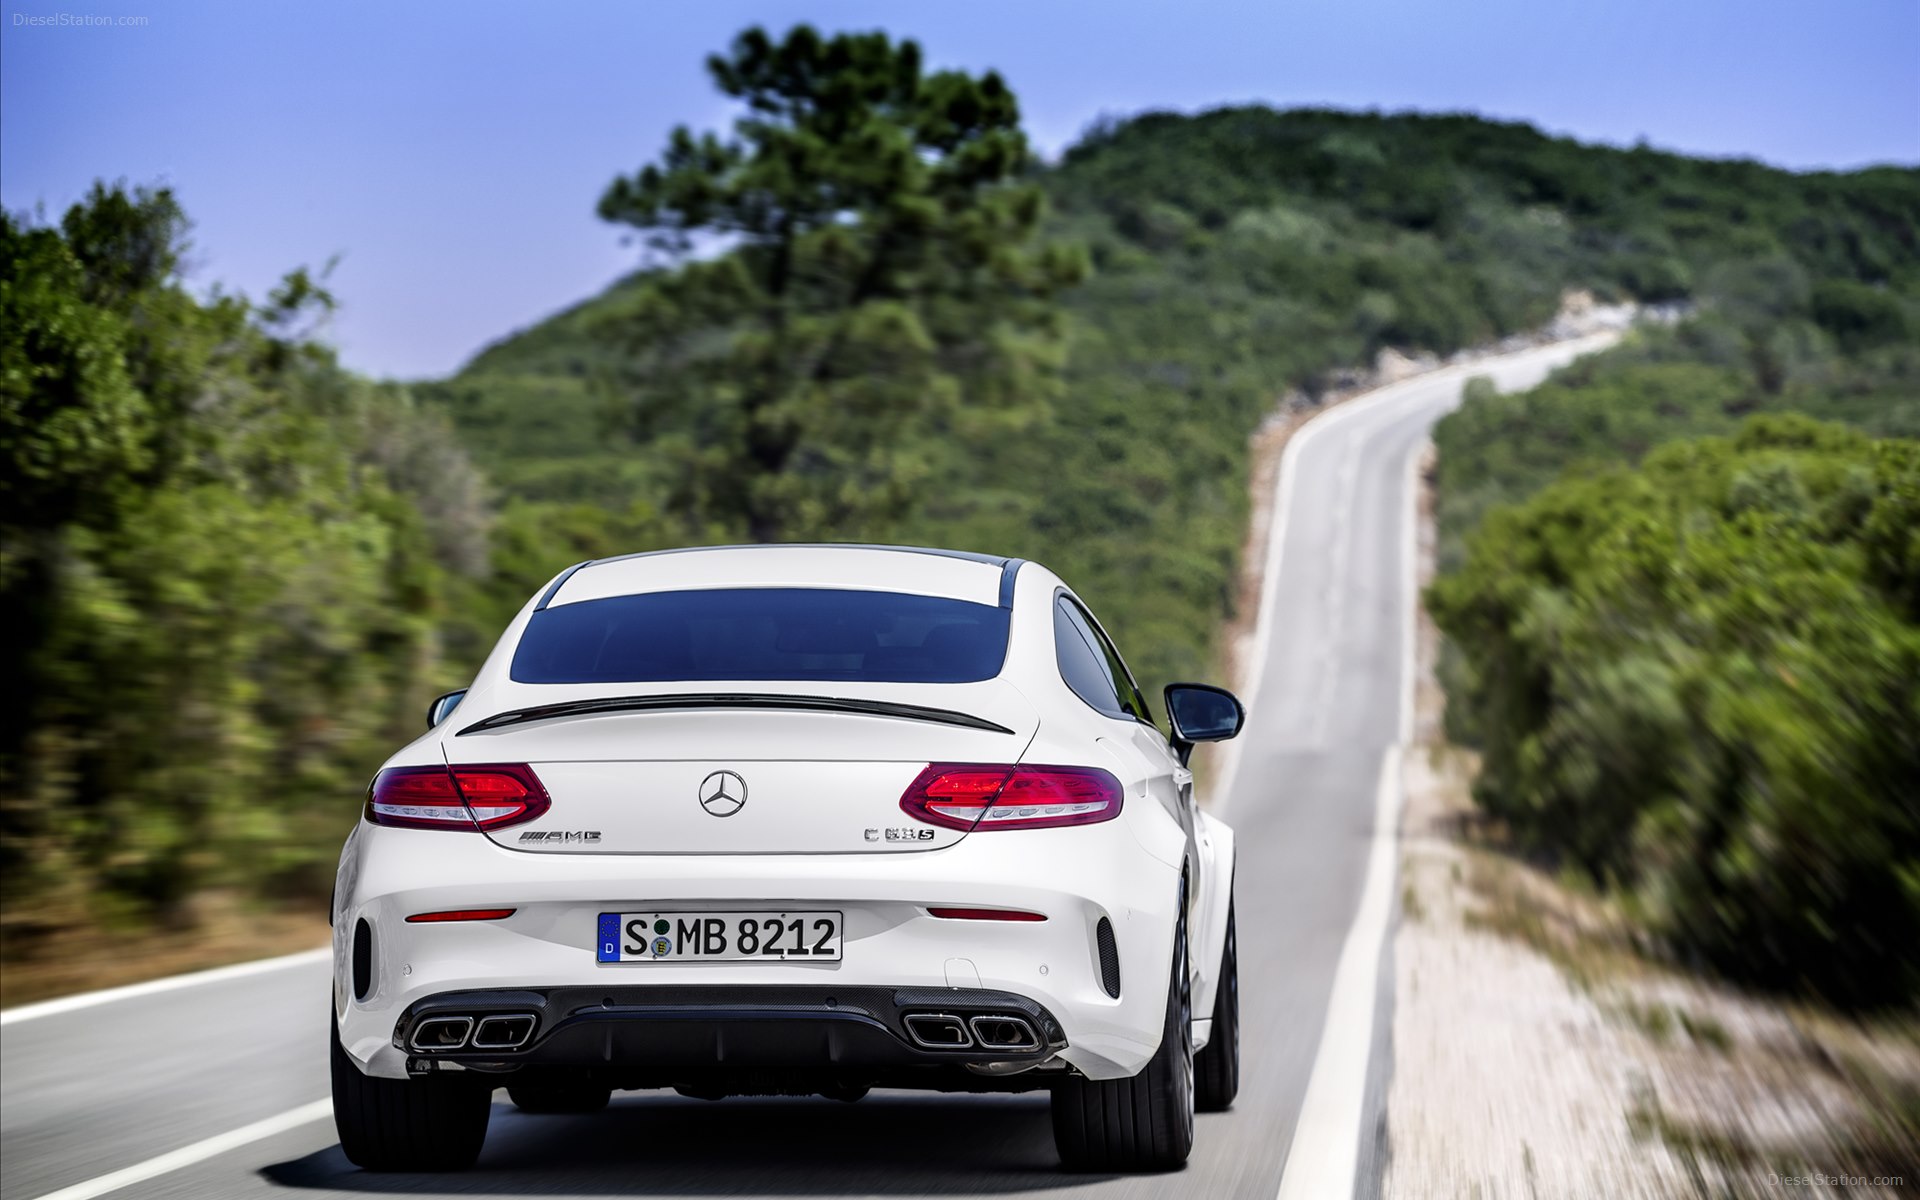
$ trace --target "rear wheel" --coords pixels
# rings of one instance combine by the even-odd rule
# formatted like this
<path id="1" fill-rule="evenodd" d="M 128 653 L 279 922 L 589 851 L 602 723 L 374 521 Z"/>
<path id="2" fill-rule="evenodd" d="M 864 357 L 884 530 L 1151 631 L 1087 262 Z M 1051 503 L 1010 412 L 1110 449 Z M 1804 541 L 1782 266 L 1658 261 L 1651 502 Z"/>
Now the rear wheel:
<path id="1" fill-rule="evenodd" d="M 490 1117 L 491 1087 L 468 1079 L 388 1079 L 365 1076 L 341 1046 L 337 1027 L 330 1018 L 332 1096 L 336 1128 L 343 1151 L 351 1162 L 368 1171 L 457 1171 L 472 1166 L 482 1148 Z"/>
<path id="2" fill-rule="evenodd" d="M 1196 1106 L 1200 1111 L 1215 1112 L 1230 1109 L 1238 1091 L 1240 1068 L 1238 983 L 1237 978 L 1237 945 L 1234 910 L 1230 899 L 1229 916 L 1212 1014 L 1211 1033 L 1207 1046 L 1196 1054 Z"/>
<path id="3" fill-rule="evenodd" d="M 1195 1063 L 1191 1032 L 1191 1006 L 1183 899 L 1176 933 L 1161 1044 L 1151 1060 L 1135 1076 L 1114 1080 L 1067 1079 L 1056 1086 L 1052 1096 L 1052 1119 L 1056 1145 L 1064 1166 L 1076 1171 L 1162 1171 L 1180 1168 L 1190 1155 L 1194 1133 Z"/>
<path id="4" fill-rule="evenodd" d="M 507 1090 L 509 1097 L 519 1110 L 534 1114 L 579 1114 L 599 1111 L 609 1103 L 611 1088 L 586 1082 L 562 1083 L 510 1085 Z"/>

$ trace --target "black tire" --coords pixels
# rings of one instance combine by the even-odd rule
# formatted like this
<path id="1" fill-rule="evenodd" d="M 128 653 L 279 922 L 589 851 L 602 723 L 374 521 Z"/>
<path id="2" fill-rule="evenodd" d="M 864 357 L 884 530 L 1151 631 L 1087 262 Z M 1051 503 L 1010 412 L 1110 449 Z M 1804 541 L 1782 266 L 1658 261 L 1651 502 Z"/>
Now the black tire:
<path id="1" fill-rule="evenodd" d="M 332 1099 L 337 1133 L 348 1160 L 368 1171 L 458 1171 L 470 1167 L 478 1157 L 486 1135 L 491 1109 L 491 1086 L 468 1079 L 387 1079 L 365 1076 L 342 1048 L 337 1029 L 330 1017 Z"/>
<path id="2" fill-rule="evenodd" d="M 1196 1054 L 1196 1108 L 1204 1113 L 1228 1110 L 1237 1096 L 1240 1074 L 1239 1004 L 1237 972 L 1237 941 L 1234 908 L 1230 897 L 1229 916 L 1212 1014 L 1211 1035 L 1207 1046 Z"/>
<path id="3" fill-rule="evenodd" d="M 589 1082 L 564 1083 L 510 1085 L 507 1090 L 509 1097 L 520 1111 L 535 1114 L 580 1114 L 596 1112 L 606 1107 L 610 1099 L 612 1089 Z"/>
<path id="4" fill-rule="evenodd" d="M 1177 923 L 1161 1045 L 1145 1067 L 1133 1077 L 1113 1080 L 1068 1079 L 1054 1086 L 1051 1105 L 1055 1143 L 1064 1167 L 1074 1171 L 1156 1172 L 1181 1168 L 1191 1153 L 1194 1131 L 1195 1067 L 1191 1031 L 1191 1005 L 1183 898 L 1181 919 Z"/>

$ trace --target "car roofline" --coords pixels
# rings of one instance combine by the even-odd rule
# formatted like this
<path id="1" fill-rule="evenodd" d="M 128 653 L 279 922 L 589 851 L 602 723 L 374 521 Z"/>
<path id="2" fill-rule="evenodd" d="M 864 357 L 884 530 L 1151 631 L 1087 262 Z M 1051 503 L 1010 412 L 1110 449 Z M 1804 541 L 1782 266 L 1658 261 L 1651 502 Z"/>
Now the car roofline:
<path id="1" fill-rule="evenodd" d="M 670 548 L 582 561 L 567 568 L 549 586 L 536 604 L 534 612 L 545 610 L 560 590 L 576 573 L 585 568 L 643 558 L 714 551 L 731 551 L 773 549 L 844 549 L 919 554 L 963 560 L 999 568 L 1001 575 L 997 607 L 1011 609 L 1015 579 L 1025 560 L 965 551 L 913 546 L 867 543 L 750 543 L 742 544 Z"/>

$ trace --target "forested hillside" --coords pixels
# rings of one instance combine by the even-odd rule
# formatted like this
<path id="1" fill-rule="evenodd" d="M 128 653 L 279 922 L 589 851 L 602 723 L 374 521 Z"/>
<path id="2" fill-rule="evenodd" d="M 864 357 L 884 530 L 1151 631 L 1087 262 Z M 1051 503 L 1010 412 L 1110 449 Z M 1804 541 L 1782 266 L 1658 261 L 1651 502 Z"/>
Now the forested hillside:
<path id="1" fill-rule="evenodd" d="M 1036 178 L 1051 204 L 1044 235 L 1087 248 L 1093 274 L 1062 297 L 1071 326 L 1064 380 L 1039 427 L 928 442 L 931 468 L 923 506 L 897 523 L 816 530 L 818 536 L 908 539 L 1037 557 L 1057 566 L 1116 628 L 1145 683 L 1211 673 L 1214 635 L 1227 610 L 1246 509 L 1246 436 L 1285 392 L 1317 393 L 1332 370 L 1368 363 L 1382 347 L 1447 351 L 1545 322 L 1568 287 L 1651 301 L 1741 294 L 1746 274 L 1783 260 L 1841 307 L 1865 305 L 1868 323 L 1887 321 L 1876 287 L 1913 272 L 1920 175 L 1906 169 L 1802 176 L 1754 164 L 1582 145 L 1521 125 L 1461 116 L 1394 116 L 1243 107 L 1190 116 L 1155 114 L 1100 125 Z M 649 280 L 644 272 L 546 323 L 496 344 L 429 396 L 444 407 L 522 518 L 551 520 L 570 503 L 614 513 L 619 544 L 740 538 L 740 529 L 687 529 L 659 506 L 657 443 L 620 437 L 620 310 Z M 575 508 L 568 520 L 581 547 L 600 518 Z"/>

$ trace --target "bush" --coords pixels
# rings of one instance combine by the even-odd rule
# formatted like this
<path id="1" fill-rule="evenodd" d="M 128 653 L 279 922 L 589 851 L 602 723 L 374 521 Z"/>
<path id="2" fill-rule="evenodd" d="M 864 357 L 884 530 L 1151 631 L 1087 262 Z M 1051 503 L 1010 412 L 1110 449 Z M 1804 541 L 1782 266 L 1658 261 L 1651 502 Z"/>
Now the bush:
<path id="1" fill-rule="evenodd" d="M 1819 326 L 1834 336 L 1847 353 L 1856 353 L 1879 346 L 1911 342 L 1916 334 L 1909 303 L 1884 288 L 1844 279 L 1822 280 L 1812 291 L 1811 306 L 1814 319 Z"/>
<path id="2" fill-rule="evenodd" d="M 1920 632 L 1910 590 L 1920 559 L 1913 518 L 1920 481 L 1920 442 L 1881 440 L 1799 417 L 1756 417 L 1733 436 L 1664 445 L 1637 470 L 1616 469 L 1553 484 L 1520 506 L 1497 508 L 1467 541 L 1465 560 L 1429 590 L 1431 612 L 1463 656 L 1463 686 L 1453 694 L 1482 738 L 1485 754 L 1477 799 L 1527 843 L 1640 896 L 1675 944 L 1737 977 L 1861 1004 L 1902 1000 L 1920 991 Z"/>

